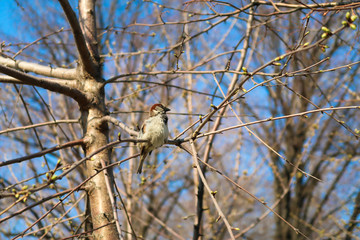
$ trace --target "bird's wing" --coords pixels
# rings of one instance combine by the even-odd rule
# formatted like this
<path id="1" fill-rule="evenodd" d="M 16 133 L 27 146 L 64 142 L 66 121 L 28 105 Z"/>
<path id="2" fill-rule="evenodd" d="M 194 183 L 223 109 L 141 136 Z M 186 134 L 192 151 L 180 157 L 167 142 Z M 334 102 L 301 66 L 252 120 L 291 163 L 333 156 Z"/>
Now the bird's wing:
<path id="1" fill-rule="evenodd" d="M 147 150 L 145 148 L 147 147 L 143 146 L 140 148 L 140 156 L 145 156 L 142 158 L 145 158 L 147 154 L 145 150 Z"/>
<path id="2" fill-rule="evenodd" d="M 141 139 L 145 132 L 145 126 L 146 120 L 141 127 L 140 130 L 138 138 Z"/>
<path id="3" fill-rule="evenodd" d="M 149 119 L 145 120 L 145 121 L 142 126 L 140 130 L 140 134 L 141 136 L 145 134 L 146 132 L 146 125 L 149 125 L 151 123 L 152 119 Z"/>

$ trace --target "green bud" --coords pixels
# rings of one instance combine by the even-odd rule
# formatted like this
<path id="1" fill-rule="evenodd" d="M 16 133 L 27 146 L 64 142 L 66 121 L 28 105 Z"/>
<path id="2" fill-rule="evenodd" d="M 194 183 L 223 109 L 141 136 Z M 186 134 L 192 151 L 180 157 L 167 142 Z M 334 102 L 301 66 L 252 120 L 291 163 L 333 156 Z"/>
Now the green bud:
<path id="1" fill-rule="evenodd" d="M 346 15 L 346 19 L 349 20 L 351 15 L 350 12 L 347 12 Z"/>
<path id="2" fill-rule="evenodd" d="M 326 33 L 330 33 L 331 32 L 327 27 L 323 26 L 321 29 Z"/>
<path id="3" fill-rule="evenodd" d="M 199 115 L 199 120 L 202 124 L 203 120 L 202 122 L 203 119 L 203 116 L 201 115 Z"/>
<path id="4" fill-rule="evenodd" d="M 326 32 L 322 34 L 321 37 L 322 39 L 323 37 L 323 39 L 328 37 L 328 32 L 327 34 Z"/>
<path id="5" fill-rule="evenodd" d="M 350 26 L 351 29 L 356 30 L 357 26 L 355 24 L 351 23 Z"/>
<path id="6" fill-rule="evenodd" d="M 343 20 L 342 23 L 343 26 L 347 26 L 348 25 L 348 21 Z"/>
<path id="7" fill-rule="evenodd" d="M 273 65 L 277 66 L 281 66 L 281 63 L 277 62 L 274 62 Z"/>
<path id="8" fill-rule="evenodd" d="M 242 67 L 242 70 L 245 72 L 247 72 L 247 68 L 246 67 Z"/>
<path id="9" fill-rule="evenodd" d="M 353 22 L 358 18 L 357 15 L 352 15 L 350 19 L 351 22 Z"/>
<path id="10" fill-rule="evenodd" d="M 213 104 L 209 105 L 214 109 L 217 110 L 217 107 Z"/>
<path id="11" fill-rule="evenodd" d="M 305 42 L 307 43 L 304 43 L 303 47 L 305 47 L 309 45 L 309 42 Z"/>

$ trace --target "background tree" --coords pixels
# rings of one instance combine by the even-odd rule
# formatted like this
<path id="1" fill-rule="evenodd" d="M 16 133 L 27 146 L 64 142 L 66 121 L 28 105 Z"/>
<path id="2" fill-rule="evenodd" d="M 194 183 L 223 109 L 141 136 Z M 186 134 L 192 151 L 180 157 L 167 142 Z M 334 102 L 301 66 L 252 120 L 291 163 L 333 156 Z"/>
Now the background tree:
<path id="1" fill-rule="evenodd" d="M 93 239 L 204 239 L 360 239 L 359 220 L 360 206 L 358 121 L 359 33 L 356 29 L 359 1 L 288 1 L 284 2 L 268 1 L 123 1 L 108 0 L 8 1 L 2 9 L 7 9 L 0 32 L 3 37 L 0 60 L 0 101 L 1 115 L 0 146 L 3 156 L 0 162 L 0 236 L 6 239 L 66 239 L 78 237 Z M 159 102 L 172 109 L 169 119 L 170 139 L 167 145 L 154 152 L 144 165 L 143 174 L 135 174 L 139 155 L 136 146 L 137 129 L 146 117 L 149 106 Z"/>

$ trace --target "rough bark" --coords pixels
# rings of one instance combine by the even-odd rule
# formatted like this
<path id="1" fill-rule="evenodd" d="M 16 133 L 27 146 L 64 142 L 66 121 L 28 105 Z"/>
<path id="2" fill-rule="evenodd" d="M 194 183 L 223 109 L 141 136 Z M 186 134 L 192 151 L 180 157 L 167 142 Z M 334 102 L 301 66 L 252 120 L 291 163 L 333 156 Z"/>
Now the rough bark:
<path id="1" fill-rule="evenodd" d="M 104 92 L 101 75 L 101 68 L 99 60 L 98 51 L 93 49 L 97 49 L 95 11 L 95 0 L 79 0 L 79 16 L 81 28 L 84 31 L 79 35 L 78 23 L 73 23 L 74 18 L 68 18 L 73 29 L 75 39 L 80 38 L 77 42 L 78 50 L 81 57 L 81 67 L 80 81 L 84 91 L 89 98 L 89 106 L 79 106 L 82 110 L 82 125 L 86 140 L 85 151 L 87 156 L 109 142 L 108 135 L 108 123 L 99 120 L 107 114 L 105 103 Z M 94 239 L 119 239 L 119 234 L 116 228 L 110 198 L 113 194 L 108 192 L 106 185 L 105 173 L 104 171 L 94 176 L 87 186 L 88 199 L 90 208 L 92 228 L 97 230 L 93 232 Z M 101 160 L 106 164 L 110 164 L 110 154 L 108 148 L 93 157 L 86 163 L 87 175 L 91 176 L 97 173 L 97 170 L 101 168 Z M 84 40 L 87 48 L 79 47 Z M 72 16 L 71 9 L 68 10 Z M 88 37 L 90 34 L 92 38 Z M 89 58 L 85 57 L 92 56 Z"/>
<path id="2" fill-rule="evenodd" d="M 88 54 L 92 56 L 93 64 L 88 64 L 96 67 L 96 71 L 92 72 L 88 72 L 88 68 L 83 67 L 83 72 L 82 79 L 85 92 L 92 96 L 90 107 L 82 112 L 83 120 L 83 126 L 87 141 L 85 150 L 87 155 L 108 143 L 108 123 L 98 120 L 106 115 L 106 111 L 103 85 L 101 82 L 101 68 L 100 66 L 98 52 L 93 50 L 98 47 L 95 38 L 85 37 Z M 91 221 L 94 229 L 99 229 L 94 232 L 95 239 L 119 239 L 119 234 L 117 231 L 115 223 L 102 227 L 110 222 L 114 221 L 114 217 L 110 197 L 112 194 L 108 192 L 105 179 L 105 172 L 103 171 L 92 179 L 88 186 L 88 193 L 91 216 Z M 95 1 L 83 0 L 79 0 L 80 23 L 83 29 L 87 29 L 84 35 L 96 36 L 95 11 Z M 86 163 L 88 176 L 94 175 L 101 166 L 101 159 L 108 165 L 110 161 L 108 148 L 107 149 L 98 154 L 90 161 Z M 79 55 L 86 55 L 81 53 Z M 91 71 L 94 69 L 90 68 Z"/>

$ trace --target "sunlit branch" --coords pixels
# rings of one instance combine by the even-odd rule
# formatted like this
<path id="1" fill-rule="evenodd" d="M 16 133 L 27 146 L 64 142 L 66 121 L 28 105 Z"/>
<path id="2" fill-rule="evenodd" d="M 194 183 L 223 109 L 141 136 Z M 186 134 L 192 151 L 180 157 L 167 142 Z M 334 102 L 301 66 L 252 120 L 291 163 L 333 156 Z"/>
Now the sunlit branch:
<path id="1" fill-rule="evenodd" d="M 93 230 L 83 232 L 78 234 L 71 235 L 71 236 L 59 239 L 60 240 L 65 240 L 78 238 L 80 239 L 81 237 L 85 237 L 85 239 L 88 235 L 89 237 L 93 235 L 93 232 L 109 225 L 114 224 L 114 222 L 112 221 L 108 223 L 101 226 L 97 228 L 91 229 Z"/>
<path id="2" fill-rule="evenodd" d="M 228 221 L 226 217 L 223 213 L 215 198 L 215 197 L 208 184 L 199 164 L 197 157 L 197 152 L 195 148 L 193 140 L 190 140 L 190 144 L 192 149 L 192 153 L 193 159 L 202 182 L 203 182 L 204 185 L 210 196 L 210 197 L 214 204 L 217 210 L 217 211 L 224 222 L 230 235 L 231 239 L 235 240 L 232 230 L 232 228 Z"/>
<path id="3" fill-rule="evenodd" d="M 236 88 L 229 92 L 228 93 L 224 99 L 218 106 L 214 106 L 214 109 L 211 111 L 194 132 L 193 137 L 194 137 L 199 134 L 200 130 L 206 125 L 209 120 L 220 108 L 224 107 L 225 103 L 229 101 L 242 87 L 253 75 L 255 73 L 256 73 L 267 67 L 280 60 L 295 53 L 300 52 L 311 49 L 317 46 L 321 43 L 325 41 L 327 39 L 321 39 L 316 42 L 307 46 L 295 50 L 285 54 L 279 57 L 269 61 L 256 69 L 252 72 L 252 74 L 245 74 L 246 76 L 239 84 Z M 334 31 L 333 34 L 335 34 L 345 29 L 345 26 L 343 26 Z"/>
<path id="4" fill-rule="evenodd" d="M 111 183 L 111 178 L 107 168 L 106 169 L 106 164 L 104 160 L 102 159 L 100 159 L 100 161 L 101 165 L 104 170 L 106 186 L 108 195 L 109 195 L 110 200 L 112 209 L 114 215 L 114 219 L 117 230 L 119 234 L 120 239 L 121 237 L 121 229 L 117 212 L 116 200 L 114 191 L 113 186 Z"/>
<path id="5" fill-rule="evenodd" d="M 59 93 L 61 93 L 72 98 L 78 102 L 81 103 L 86 104 L 88 101 L 86 95 L 81 91 L 72 87 L 67 86 L 65 81 L 64 85 L 61 81 L 50 81 L 38 78 L 30 75 L 11 68 L 1 65 L 0 66 L 0 72 L 22 81 L 27 84 L 28 84 L 44 88 L 45 89 Z"/>
<path id="6" fill-rule="evenodd" d="M 58 0 L 60 3 L 63 9 L 69 23 L 71 27 L 74 37 L 75 41 L 81 61 L 85 68 L 87 72 L 94 74 L 96 70 L 96 67 L 94 63 L 86 43 L 85 37 L 82 31 L 78 20 L 76 15 L 68 1 L 69 0 Z"/>
<path id="7" fill-rule="evenodd" d="M 124 202 L 122 197 L 121 196 L 121 192 L 115 181 L 113 183 L 115 187 L 115 189 L 118 195 L 120 201 L 124 210 L 126 217 L 127 222 L 129 225 L 133 235 L 134 235 L 135 239 L 137 239 L 136 233 L 134 229 L 133 225 L 131 221 L 130 216 L 125 203 Z"/>
<path id="8" fill-rule="evenodd" d="M 133 79 L 135 80 L 115 80 L 110 83 L 132 83 L 137 82 L 141 83 L 157 85 L 162 86 L 179 89 L 183 90 L 187 92 L 194 93 L 201 95 L 209 96 L 211 97 L 222 98 L 219 96 L 208 93 L 198 91 L 190 89 L 185 88 L 183 87 L 170 84 L 166 83 L 153 82 L 149 81 L 141 80 Z M 136 90 L 135 92 L 141 91 L 142 89 L 140 90 Z"/>
<path id="9" fill-rule="evenodd" d="M 336 10 L 351 8 L 355 8 L 360 6 L 360 3 L 356 1 L 342 2 L 327 2 L 323 3 L 303 4 L 301 3 L 297 4 L 277 2 L 270 3 L 272 2 L 265 1 L 259 0 L 261 1 L 256 1 L 257 4 L 262 5 L 274 5 L 279 8 L 279 7 L 288 8 L 302 9 L 321 10 L 331 10 L 331 8 L 334 8 L 333 10 Z M 334 7 L 338 7 L 336 9 Z"/>
<path id="10" fill-rule="evenodd" d="M 335 107 L 316 109 L 307 111 L 284 116 L 276 117 L 272 117 L 265 119 L 251 122 L 233 126 L 221 129 L 215 131 L 197 135 L 197 138 L 199 138 L 211 135 L 220 133 L 234 129 L 261 123 L 278 120 L 296 117 L 306 117 L 307 114 L 315 113 L 320 112 L 331 111 L 349 109 L 359 109 L 360 107 L 360 106 L 346 106 L 342 107 Z M 184 141 L 188 141 L 193 137 L 188 137 L 184 139 Z"/>
<path id="11" fill-rule="evenodd" d="M 79 190 L 83 186 L 90 180 L 104 170 L 116 165 L 119 165 L 124 162 L 128 161 L 128 160 L 138 156 L 140 155 L 138 153 L 137 155 L 131 156 L 118 162 L 109 165 L 104 168 L 100 169 L 94 174 L 90 176 L 81 183 L 76 187 L 67 192 L 65 196 L 60 198 L 58 203 L 57 203 L 32 224 L 19 234 L 13 238 L 11 239 L 14 240 L 22 236 L 30 229 L 43 219 L 52 211 L 74 192 Z M 66 175 L 72 170 L 83 162 L 89 159 L 93 156 L 97 154 L 105 149 L 110 147 L 119 143 L 121 141 L 117 141 L 110 143 L 103 147 L 95 151 L 95 152 L 84 158 L 75 163 L 70 169 L 64 172 L 56 178 L 57 181 Z M 0 219 L 0 223 L 5 220 Z"/>
<path id="12" fill-rule="evenodd" d="M 21 85 L 30 85 L 30 86 L 34 85 L 33 83 L 29 82 L 25 82 L 20 80 L 16 78 L 11 77 L 6 75 L 0 75 L 0 83 L 18 84 Z M 39 79 L 47 82 L 56 84 L 60 83 L 68 87 L 75 87 L 76 84 L 77 83 L 71 80 L 62 80 L 50 78 L 37 78 Z"/>
<path id="13" fill-rule="evenodd" d="M 24 61 L 20 60 L 14 60 L 10 58 L 5 58 L 0 56 L 0 65 L 1 65 L 27 72 L 33 72 L 33 73 L 49 77 L 57 78 L 62 79 L 67 79 L 71 80 L 76 78 L 76 69 L 58 68 L 54 68 L 50 66 L 46 66 L 34 63 Z"/>
<path id="14" fill-rule="evenodd" d="M 147 214 L 163 227 L 170 233 L 175 237 L 178 239 L 185 240 L 185 238 L 184 238 L 180 235 L 158 218 L 145 207 L 143 207 L 144 212 Z"/>
<path id="15" fill-rule="evenodd" d="M 16 163 L 18 163 L 35 158 L 40 157 L 58 150 L 83 144 L 84 143 L 84 139 L 79 139 L 81 140 L 76 140 L 60 145 L 41 151 L 37 153 L 32 154 L 22 157 L 6 161 L 0 162 L 0 167 Z"/>
<path id="16" fill-rule="evenodd" d="M 20 131 L 38 127 L 54 125 L 68 123 L 79 123 L 79 120 L 75 119 L 71 119 L 67 120 L 58 120 L 50 122 L 46 122 L 30 125 L 21 127 L 11 128 L 0 131 L 0 135 L 3 134 L 16 131 Z"/>
<path id="17" fill-rule="evenodd" d="M 103 121 L 107 121 L 115 125 L 115 126 L 119 126 L 122 129 L 128 133 L 132 136 L 137 136 L 138 134 L 138 132 L 125 125 L 125 124 L 113 117 L 109 116 L 106 116 L 102 118 Z"/>
<path id="18" fill-rule="evenodd" d="M 200 168 L 198 161 L 207 166 L 212 171 L 217 173 L 226 179 L 231 183 L 235 185 L 238 188 L 253 198 L 260 203 L 271 212 L 275 214 L 278 217 L 291 228 L 296 232 L 301 234 L 302 235 L 306 238 L 307 238 L 304 234 L 299 231 L 299 229 L 298 229 L 288 222 L 281 216 L 276 212 L 273 210 L 288 191 L 290 186 L 291 181 L 286 189 L 285 189 L 283 194 L 278 201 L 273 204 L 273 206 L 269 207 L 266 202 L 260 199 L 238 184 L 231 179 L 220 171 L 209 164 L 200 159 L 200 158 L 184 146 L 179 147 L 184 150 L 191 155 L 192 155 L 196 164 L 197 168 Z M 193 148 L 194 150 L 194 144 L 190 142 L 192 150 Z M 264 218 L 267 214 L 269 213 L 265 214 L 264 213 Z M 294 172 L 295 174 L 295 170 L 294 168 Z"/>
<path id="19" fill-rule="evenodd" d="M 27 211 L 39 205 L 52 199 L 57 198 L 65 194 L 70 192 L 72 190 L 64 190 L 64 191 L 57 193 L 47 197 L 41 199 L 36 201 L 36 202 L 19 210 L 16 212 L 6 217 L 0 219 L 0 223 L 4 222 L 10 219 Z"/>
<path id="20" fill-rule="evenodd" d="M 37 43 L 53 35 L 61 32 L 64 31 L 64 28 L 62 28 L 56 31 L 45 35 L 28 44 L 22 48 L 15 54 L 11 57 L 14 59 L 25 50 L 31 46 L 32 46 Z"/>
<path id="21" fill-rule="evenodd" d="M 77 218 L 82 217 L 82 215 L 78 216 L 71 217 L 63 220 L 61 219 L 64 217 L 77 205 L 85 198 L 86 194 L 84 192 L 69 209 L 58 218 L 57 218 L 56 222 L 35 231 L 31 232 L 27 233 L 29 234 L 24 235 L 24 237 L 27 236 L 35 234 L 40 231 L 47 229 L 48 231 L 44 231 L 46 232 L 40 237 L 40 239 L 44 238 L 49 231 L 50 229 L 51 229 L 55 226 L 60 223 L 68 222 L 72 220 Z"/>

